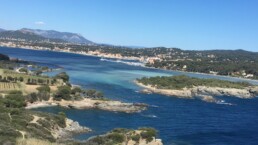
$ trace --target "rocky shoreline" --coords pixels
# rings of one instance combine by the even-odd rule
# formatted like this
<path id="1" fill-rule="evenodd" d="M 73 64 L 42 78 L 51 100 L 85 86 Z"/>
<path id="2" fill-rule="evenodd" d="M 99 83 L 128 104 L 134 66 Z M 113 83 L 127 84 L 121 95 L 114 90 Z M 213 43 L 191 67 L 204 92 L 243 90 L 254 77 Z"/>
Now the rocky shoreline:
<path id="1" fill-rule="evenodd" d="M 212 102 L 216 100 L 212 97 L 215 96 L 231 96 L 246 99 L 253 98 L 257 96 L 258 94 L 258 86 L 253 86 L 247 87 L 243 89 L 229 88 L 210 87 L 202 86 L 197 86 L 190 88 L 184 88 L 180 90 L 160 89 L 157 88 L 150 85 L 145 85 L 136 81 L 134 81 L 135 83 L 136 84 L 141 87 L 144 88 L 141 92 L 146 93 L 155 93 L 170 96 L 174 96 L 180 98 L 186 98 L 190 99 L 196 97 L 202 98 L 201 99 L 201 100 L 209 102 Z"/>
<path id="2" fill-rule="evenodd" d="M 162 139 L 156 138 L 154 134 L 150 135 L 150 133 L 146 133 L 146 131 L 144 130 L 139 129 L 133 130 L 124 129 L 120 128 L 120 129 L 118 128 L 106 133 L 106 134 L 95 136 L 89 138 L 85 141 L 84 142 L 85 145 L 95 145 L 99 144 L 95 141 L 97 140 L 101 140 L 108 144 L 114 144 L 114 142 L 112 142 L 112 136 L 123 136 L 123 141 L 119 143 L 115 143 L 121 145 L 163 145 Z M 149 136 L 147 140 L 146 136 Z M 146 134 L 144 135 L 142 137 L 142 134 Z M 118 131 L 121 130 L 122 132 Z"/>
<path id="3" fill-rule="evenodd" d="M 101 100 L 97 100 L 86 98 L 82 99 L 84 100 L 76 101 L 68 101 L 66 100 L 56 101 L 52 99 L 51 99 L 48 101 L 44 101 L 31 103 L 27 103 L 26 109 L 29 109 L 42 107 L 59 106 L 68 108 L 83 109 L 98 109 L 103 110 L 116 112 L 133 113 L 140 112 L 144 110 L 146 110 L 148 105 L 140 103 L 124 103 L 119 101 Z"/>
<path id="4" fill-rule="evenodd" d="M 66 127 L 64 128 L 60 128 L 60 127 L 55 129 L 52 134 L 56 139 L 61 139 L 61 140 L 65 138 L 67 139 L 71 138 L 74 134 L 86 133 L 92 131 L 90 128 L 82 126 L 76 121 L 74 121 L 70 119 L 66 118 Z"/>

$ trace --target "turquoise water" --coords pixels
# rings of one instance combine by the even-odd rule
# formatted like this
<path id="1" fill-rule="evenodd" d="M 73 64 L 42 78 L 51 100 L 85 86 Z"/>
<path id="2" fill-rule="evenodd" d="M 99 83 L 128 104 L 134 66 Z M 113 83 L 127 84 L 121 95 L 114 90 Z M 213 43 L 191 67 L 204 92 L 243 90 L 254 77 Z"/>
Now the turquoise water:
<path id="1" fill-rule="evenodd" d="M 93 128 L 93 133 L 77 135 L 75 138 L 84 140 L 93 135 L 97 135 L 102 134 L 116 127 L 122 127 L 135 129 L 142 126 L 148 126 L 153 127 L 159 130 L 159 136 L 163 141 L 165 145 L 175 144 L 190 145 L 241 145 L 245 144 L 250 145 L 258 145 L 258 136 L 258 99 L 242 99 L 230 97 L 220 96 L 220 98 L 233 105 L 213 104 L 194 99 L 181 99 L 155 94 L 150 95 L 137 93 L 141 89 L 132 82 L 136 78 L 146 76 L 169 75 L 177 75 L 184 74 L 197 77 L 206 78 L 217 78 L 234 81 L 240 81 L 241 79 L 198 74 L 159 70 L 127 65 L 120 63 L 104 61 L 100 61 L 100 58 L 72 54 L 47 51 L 38 51 L 0 47 L 0 52 L 8 55 L 26 60 L 34 61 L 53 66 L 61 67 L 70 75 L 72 84 L 80 85 L 85 88 L 93 88 L 103 91 L 108 98 L 129 102 L 139 102 L 146 103 L 150 105 L 149 109 L 143 112 L 134 114 L 119 113 L 97 110 L 82 110 L 66 109 L 57 107 L 43 108 L 37 110 L 55 113 L 62 111 L 66 112 L 68 117 L 77 121 L 81 124 Z M 251 83 L 257 83 L 255 80 Z M 53 73 L 48 74 L 53 76 Z"/>

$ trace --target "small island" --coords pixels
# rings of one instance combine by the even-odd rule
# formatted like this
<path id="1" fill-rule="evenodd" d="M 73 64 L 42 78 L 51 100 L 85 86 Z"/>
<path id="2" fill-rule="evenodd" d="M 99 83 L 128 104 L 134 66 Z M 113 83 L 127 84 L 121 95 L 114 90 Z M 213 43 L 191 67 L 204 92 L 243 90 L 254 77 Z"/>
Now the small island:
<path id="1" fill-rule="evenodd" d="M 183 75 L 178 76 L 165 76 L 149 77 L 151 78 L 144 77 L 136 80 L 135 83 L 140 86 L 144 88 L 141 92 L 148 93 L 155 93 L 182 98 L 192 98 L 197 97 L 204 101 L 211 102 L 216 102 L 217 100 L 213 96 L 232 96 L 240 98 L 252 98 L 258 95 L 258 86 L 256 86 L 246 82 L 234 82 L 222 80 L 214 79 L 203 79 L 190 77 Z"/>

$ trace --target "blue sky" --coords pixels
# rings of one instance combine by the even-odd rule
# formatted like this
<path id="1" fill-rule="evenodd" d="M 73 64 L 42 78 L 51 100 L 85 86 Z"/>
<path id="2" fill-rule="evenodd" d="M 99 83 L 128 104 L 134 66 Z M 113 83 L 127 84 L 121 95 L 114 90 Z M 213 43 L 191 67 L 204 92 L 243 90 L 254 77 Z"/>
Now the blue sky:
<path id="1" fill-rule="evenodd" d="M 253 51 L 258 51 L 258 0 L 40 0 L 0 0 L 0 28 L 9 29 L 32 28 L 47 29 L 80 33 L 88 39 L 100 43 L 105 43 L 118 45 L 141 46 L 153 47 L 155 46 L 176 47 L 184 49 L 198 50 L 211 49 L 243 49 Z"/>

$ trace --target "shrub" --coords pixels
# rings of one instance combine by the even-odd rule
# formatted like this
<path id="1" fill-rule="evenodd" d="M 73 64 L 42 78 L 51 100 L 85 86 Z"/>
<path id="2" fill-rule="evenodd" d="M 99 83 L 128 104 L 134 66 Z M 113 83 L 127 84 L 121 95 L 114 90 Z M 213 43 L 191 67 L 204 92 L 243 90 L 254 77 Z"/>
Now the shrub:
<path id="1" fill-rule="evenodd" d="M 62 128 L 66 127 L 66 114 L 63 112 L 59 112 L 57 116 L 56 115 L 58 125 L 61 127 L 64 127 Z"/>
<path id="2" fill-rule="evenodd" d="M 151 142 L 151 141 L 154 139 L 152 138 L 157 136 L 157 131 L 155 129 L 151 128 L 140 128 L 139 130 L 143 131 L 140 133 L 140 134 L 143 139 L 146 139 L 147 142 Z"/>
<path id="3" fill-rule="evenodd" d="M 13 108 L 15 109 L 11 109 L 10 115 L 17 115 L 21 114 L 21 110 L 19 109 Z"/>
<path id="4" fill-rule="evenodd" d="M 129 129 L 121 128 L 116 128 L 112 130 L 112 133 L 121 133 L 125 134 L 130 131 Z"/>
<path id="5" fill-rule="evenodd" d="M 49 86 L 47 85 L 43 85 L 37 88 L 38 92 L 50 92 L 51 90 Z"/>
<path id="6" fill-rule="evenodd" d="M 6 107 L 15 108 L 20 108 L 26 106 L 25 99 L 25 98 L 20 91 L 12 91 L 4 98 L 3 102 Z"/>
<path id="7" fill-rule="evenodd" d="M 81 93 L 82 91 L 83 90 L 79 87 L 75 87 L 71 90 L 71 94 L 75 95 L 77 93 Z"/>
<path id="8" fill-rule="evenodd" d="M 134 134 L 136 135 L 132 135 L 131 138 L 132 140 L 138 143 L 140 139 L 141 136 L 138 134 Z"/>
<path id="9" fill-rule="evenodd" d="M 67 86 L 60 86 L 62 87 L 58 87 L 57 93 L 54 95 L 54 99 L 57 100 L 61 100 L 62 99 L 67 100 L 71 100 L 71 94 L 70 96 L 71 92 L 71 88 Z"/>
<path id="10" fill-rule="evenodd" d="M 101 145 L 106 143 L 106 140 L 102 137 L 98 136 L 93 138 L 90 140 L 90 143 L 94 144 Z"/>
<path id="11" fill-rule="evenodd" d="M 26 96 L 26 100 L 30 102 L 31 103 L 38 101 L 38 97 L 36 93 L 32 93 Z"/>
<path id="12" fill-rule="evenodd" d="M 111 133 L 107 135 L 107 138 L 111 140 L 116 143 L 120 143 L 124 142 L 125 138 L 126 137 L 122 134 L 114 132 L 115 133 Z"/>
<path id="13" fill-rule="evenodd" d="M 20 68 L 19 71 L 24 73 L 28 73 L 28 69 L 24 68 Z"/>
<path id="14" fill-rule="evenodd" d="M 66 72 L 62 72 L 58 74 L 54 77 L 57 79 L 61 79 L 65 82 L 69 82 L 69 76 Z"/>

